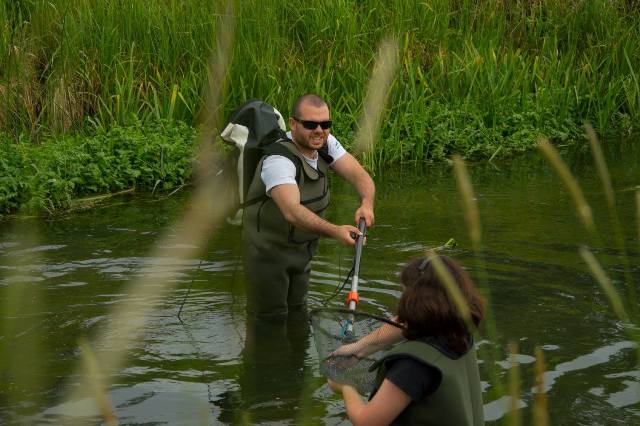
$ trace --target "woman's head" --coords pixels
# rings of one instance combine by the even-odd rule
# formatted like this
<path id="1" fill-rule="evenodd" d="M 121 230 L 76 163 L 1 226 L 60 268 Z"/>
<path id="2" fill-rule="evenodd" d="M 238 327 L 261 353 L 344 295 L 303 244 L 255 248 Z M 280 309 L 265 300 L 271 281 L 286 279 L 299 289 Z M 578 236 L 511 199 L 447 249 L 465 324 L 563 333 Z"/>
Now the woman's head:
<path id="1" fill-rule="evenodd" d="M 441 341 L 457 352 L 463 352 L 467 349 L 468 336 L 472 331 L 454 303 L 447 294 L 447 290 L 436 272 L 433 263 L 426 258 L 422 257 L 410 261 L 401 272 L 400 279 L 404 289 L 398 304 L 398 320 L 406 325 L 404 336 L 409 339 L 432 336 Z M 455 261 L 445 256 L 438 256 L 440 260 L 458 286 L 463 297 L 469 308 L 470 318 L 475 327 L 479 325 L 484 315 L 484 301 L 467 272 Z"/>

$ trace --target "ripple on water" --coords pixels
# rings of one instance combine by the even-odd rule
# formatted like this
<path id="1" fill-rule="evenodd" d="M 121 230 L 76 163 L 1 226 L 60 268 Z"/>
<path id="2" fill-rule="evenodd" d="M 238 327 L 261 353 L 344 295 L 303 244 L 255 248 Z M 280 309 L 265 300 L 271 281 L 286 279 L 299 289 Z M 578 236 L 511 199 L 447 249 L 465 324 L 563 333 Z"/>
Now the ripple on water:
<path id="1" fill-rule="evenodd" d="M 544 385 L 543 392 L 549 394 L 556 383 L 561 377 L 571 373 L 589 369 L 595 366 L 609 363 L 611 359 L 625 350 L 636 349 L 637 345 L 630 341 L 620 341 L 612 344 L 599 348 L 588 354 L 579 356 L 570 361 L 557 364 L 554 368 L 543 373 L 542 381 Z M 604 375 L 605 379 L 614 379 L 613 386 L 617 390 L 607 394 L 604 387 L 594 387 L 587 391 L 594 396 L 607 396 L 606 401 L 615 408 L 629 407 L 640 402 L 640 371 L 631 371 Z M 485 421 L 496 421 L 506 415 L 510 408 L 511 397 L 507 395 L 484 404 Z M 519 354 L 515 356 L 517 363 L 535 363 L 535 357 Z M 508 361 L 497 362 L 507 370 L 510 366 Z M 518 400 L 518 407 L 523 408 L 527 406 L 523 400 Z M 533 394 L 537 393 L 537 388 L 531 388 L 529 393 Z M 625 377 L 633 380 L 619 380 Z M 555 398 L 550 395 L 551 401 Z"/>
<path id="2" fill-rule="evenodd" d="M 40 282 L 45 281 L 45 278 L 41 276 L 25 275 L 10 275 L 10 276 L 0 279 L 0 284 L 10 284 L 27 283 L 25 284 Z"/>
<path id="3" fill-rule="evenodd" d="M 12 251 L 8 254 L 11 256 L 22 256 L 31 253 L 35 253 L 52 251 L 59 250 L 63 248 L 67 247 L 67 245 L 52 245 L 45 245 L 18 250 Z"/>
<path id="4" fill-rule="evenodd" d="M 62 287 L 77 287 L 89 285 L 88 284 L 87 282 L 79 281 L 71 281 L 73 282 L 63 283 L 58 284 L 55 286 Z"/>
<path id="5" fill-rule="evenodd" d="M 158 368 L 167 368 L 175 373 L 177 368 L 181 375 L 189 363 L 184 361 L 189 359 L 214 361 L 218 363 L 236 363 L 244 344 L 244 329 L 245 316 L 231 295 L 204 291 L 192 292 L 187 300 L 181 314 L 182 322 L 176 317 L 182 300 L 180 296 L 166 308 L 158 310 L 149 320 L 143 340 L 139 345 L 143 351 L 140 358 L 146 362 L 158 363 Z M 167 364 L 168 361 L 176 361 L 175 365 Z"/>
<path id="6" fill-rule="evenodd" d="M 21 244 L 18 242 L 0 242 L 0 250 L 3 250 L 15 247 Z"/>

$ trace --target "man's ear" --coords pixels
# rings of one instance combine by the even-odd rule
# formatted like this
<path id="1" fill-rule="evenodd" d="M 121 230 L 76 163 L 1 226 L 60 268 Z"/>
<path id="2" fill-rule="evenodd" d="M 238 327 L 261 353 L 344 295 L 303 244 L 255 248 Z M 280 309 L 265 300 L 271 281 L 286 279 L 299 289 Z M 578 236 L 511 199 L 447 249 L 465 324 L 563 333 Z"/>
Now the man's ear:
<path id="1" fill-rule="evenodd" d="M 289 117 L 288 120 L 289 128 L 292 129 L 297 124 L 294 118 L 293 117 Z"/>

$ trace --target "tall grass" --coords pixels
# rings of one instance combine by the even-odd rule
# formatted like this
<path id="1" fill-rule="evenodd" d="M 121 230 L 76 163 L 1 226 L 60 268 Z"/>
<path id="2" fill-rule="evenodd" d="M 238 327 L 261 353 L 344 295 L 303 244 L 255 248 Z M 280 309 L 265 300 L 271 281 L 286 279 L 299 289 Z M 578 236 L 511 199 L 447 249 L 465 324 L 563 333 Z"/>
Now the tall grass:
<path id="1" fill-rule="evenodd" d="M 445 158 L 456 152 L 469 157 L 487 157 L 531 148 L 538 133 L 562 140 L 580 137 L 582 121 L 590 120 L 601 134 L 637 131 L 640 97 L 637 71 L 640 67 L 639 12 L 623 0 L 587 0 L 522 2 L 450 0 L 408 1 L 312 1 L 236 0 L 237 30 L 227 92 L 220 109 L 227 112 L 246 98 L 261 96 L 286 111 L 294 97 L 311 90 L 326 96 L 333 108 L 337 133 L 348 143 L 361 110 L 375 47 L 385 34 L 392 33 L 401 41 L 400 75 L 390 88 L 390 107 L 371 166 Z M 206 79 L 207 60 L 214 48 L 213 35 L 220 22 L 218 0 L 117 1 L 65 0 L 16 0 L 0 5 L 0 92 L 3 104 L 0 110 L 0 130 L 13 134 L 27 133 L 35 138 L 43 133 L 85 130 L 88 119 L 103 126 L 167 118 L 194 123 Z"/>

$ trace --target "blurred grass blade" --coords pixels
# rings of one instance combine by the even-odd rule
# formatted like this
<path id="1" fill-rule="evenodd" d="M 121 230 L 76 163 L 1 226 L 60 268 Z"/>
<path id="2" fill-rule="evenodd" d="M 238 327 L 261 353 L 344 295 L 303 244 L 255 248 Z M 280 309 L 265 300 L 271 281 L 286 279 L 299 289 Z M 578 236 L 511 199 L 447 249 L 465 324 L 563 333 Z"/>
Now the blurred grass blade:
<path id="1" fill-rule="evenodd" d="M 444 286 L 448 297 L 451 299 L 458 312 L 459 316 L 464 320 L 468 328 L 472 333 L 475 329 L 475 326 L 471 320 L 470 309 L 459 287 L 451 274 L 438 255 L 434 251 L 430 250 L 425 254 L 430 260 L 436 274 Z"/>
<path id="2" fill-rule="evenodd" d="M 96 361 L 105 375 L 104 388 L 109 389 L 114 373 L 124 365 L 127 353 L 144 329 L 155 307 L 154 300 L 161 300 L 173 287 L 178 280 L 178 275 L 185 266 L 184 260 L 195 258 L 199 255 L 209 239 L 215 226 L 223 222 L 227 206 L 219 201 L 225 198 L 215 196 L 224 193 L 224 182 L 215 178 L 216 174 L 213 169 L 217 159 L 211 138 L 216 134 L 218 104 L 224 84 L 232 37 L 232 26 L 227 22 L 220 26 L 220 38 L 221 42 L 216 59 L 212 61 L 206 104 L 201 115 L 202 121 L 199 137 L 199 149 L 196 160 L 199 167 L 200 178 L 191 201 L 185 213 L 165 232 L 149 255 L 151 259 L 156 259 L 155 263 L 143 268 L 138 279 L 131 282 L 125 292 L 128 296 L 126 300 L 116 305 L 110 314 L 108 324 L 94 343 L 96 350 Z M 71 377 L 82 377 L 82 382 L 69 397 L 69 401 L 78 401 L 86 397 L 86 392 L 91 386 L 86 380 L 91 375 L 84 369 Z M 224 18 L 231 19 L 232 15 L 229 1 Z"/>
<path id="3" fill-rule="evenodd" d="M 465 215 L 465 219 L 469 232 L 481 285 L 480 289 L 486 300 L 486 311 L 484 323 L 489 340 L 493 343 L 489 352 L 490 356 L 488 364 L 489 372 L 493 386 L 490 391 L 493 397 L 497 398 L 504 395 L 504 385 L 499 371 L 495 366 L 497 361 L 501 356 L 497 348 L 498 336 L 497 329 L 491 302 L 491 292 L 487 276 L 487 270 L 482 251 L 481 230 L 480 216 L 471 181 L 464 160 L 456 154 L 453 158 L 454 170 L 459 191 L 462 198 L 462 202 Z"/>
<path id="4" fill-rule="evenodd" d="M 630 309 L 631 315 L 635 316 L 637 301 L 637 292 L 626 247 L 625 238 L 620 222 L 617 211 L 614 192 L 608 168 L 599 142 L 596 134 L 591 124 L 585 126 L 594 159 L 603 187 L 609 209 L 611 225 L 613 229 L 613 233 L 616 243 L 620 250 L 623 263 L 624 263 L 625 279 L 627 286 L 629 300 L 631 300 Z"/>
<path id="5" fill-rule="evenodd" d="M 639 243 L 640 245 L 640 190 L 636 190 L 636 211 L 637 231 L 637 235 Z"/>
<path id="6" fill-rule="evenodd" d="M 585 227 L 591 234 L 595 235 L 595 229 L 591 209 L 585 199 L 577 181 L 573 176 L 555 148 L 551 145 L 547 139 L 543 138 L 539 138 L 537 143 L 542 153 L 552 166 L 564 183 L 571 196 L 578 213 L 580 219 Z"/>
<path id="7" fill-rule="evenodd" d="M 514 342 L 509 342 L 509 357 L 510 365 L 508 386 L 510 406 L 507 418 L 507 424 L 511 426 L 520 426 L 522 422 L 521 414 L 519 408 L 520 391 L 521 383 L 519 364 L 517 360 L 518 350 L 518 345 Z"/>
<path id="8" fill-rule="evenodd" d="M 535 356 L 536 360 L 535 365 L 535 395 L 533 411 L 533 426 L 547 426 L 550 424 L 548 410 L 548 403 L 545 391 L 544 375 L 546 368 L 544 354 L 541 348 L 537 346 L 535 349 Z"/>
<path id="9" fill-rule="evenodd" d="M 214 178 L 216 172 L 213 168 L 215 152 L 215 147 L 213 142 L 217 139 L 218 133 L 219 110 L 223 93 L 225 88 L 234 37 L 234 23 L 232 1 L 227 1 L 226 10 L 216 37 L 216 52 L 210 63 L 203 107 L 199 113 L 199 138 L 197 158 L 195 170 L 196 181 Z"/>
<path id="10" fill-rule="evenodd" d="M 615 211 L 615 198 L 610 176 L 602 150 L 596 134 L 593 128 L 590 124 L 586 124 L 585 127 L 590 144 L 595 163 L 602 183 L 608 206 L 611 211 Z"/>
<path id="11" fill-rule="evenodd" d="M 372 153 L 374 144 L 379 130 L 382 113 L 388 97 L 393 79 L 397 68 L 398 59 L 398 45 L 397 40 L 393 37 L 389 36 L 381 42 L 378 50 L 372 74 L 367 88 L 363 111 L 359 120 L 358 131 L 354 141 L 355 154 L 368 154 Z"/>
<path id="12" fill-rule="evenodd" d="M 79 341 L 79 346 L 81 350 L 81 357 L 84 368 L 87 374 L 87 379 L 92 390 L 92 393 L 102 417 L 107 425 L 112 426 L 119 425 L 114 411 L 113 406 L 106 392 L 102 376 L 95 355 L 86 339 L 82 338 Z"/>
<path id="13" fill-rule="evenodd" d="M 628 324 L 629 322 L 629 318 L 626 312 L 622 301 L 610 280 L 595 257 L 589 249 L 585 247 L 581 247 L 579 250 L 580 255 L 587 264 L 606 295 L 612 308 L 619 319 Z"/>
<path id="14" fill-rule="evenodd" d="M 453 158 L 454 169 L 459 190 L 461 194 L 465 213 L 465 217 L 471 240 L 475 251 L 479 251 L 481 246 L 481 232 L 480 217 L 469 175 L 465 164 L 460 156 L 456 155 Z"/>

